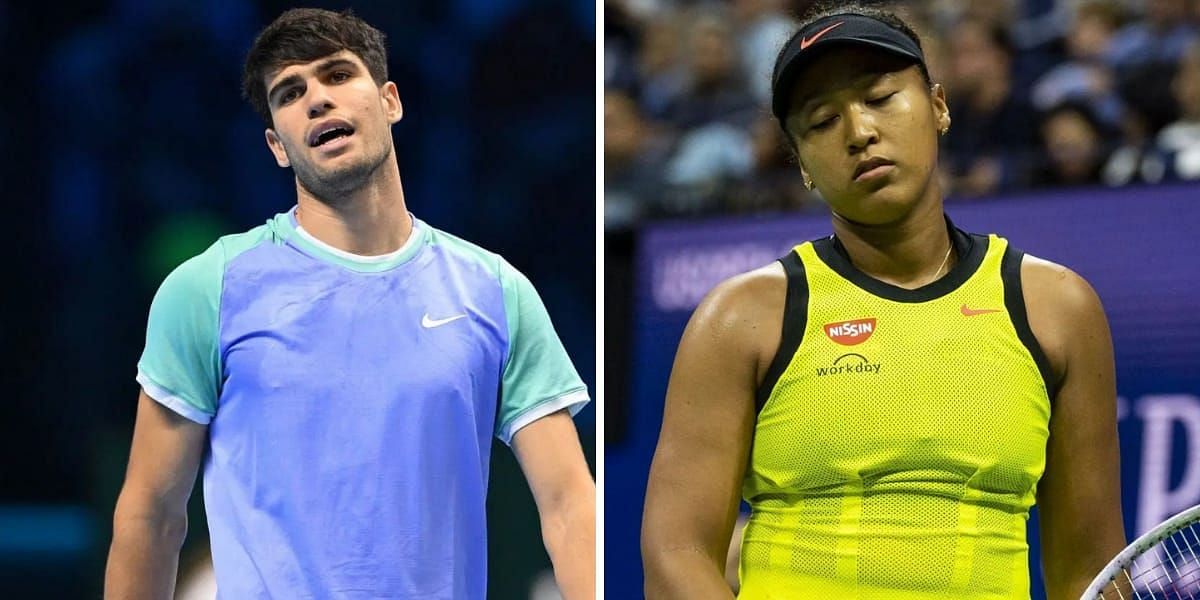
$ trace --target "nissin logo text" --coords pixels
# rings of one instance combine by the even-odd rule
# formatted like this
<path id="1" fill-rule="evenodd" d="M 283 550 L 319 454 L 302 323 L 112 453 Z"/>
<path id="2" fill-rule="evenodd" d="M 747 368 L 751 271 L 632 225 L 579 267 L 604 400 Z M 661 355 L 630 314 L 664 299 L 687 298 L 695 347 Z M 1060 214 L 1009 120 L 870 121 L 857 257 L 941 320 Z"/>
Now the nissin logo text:
<path id="1" fill-rule="evenodd" d="M 856 345 L 868 340 L 876 328 L 877 318 L 866 318 L 842 322 L 826 324 L 824 329 L 828 337 L 833 341 L 842 345 Z"/>

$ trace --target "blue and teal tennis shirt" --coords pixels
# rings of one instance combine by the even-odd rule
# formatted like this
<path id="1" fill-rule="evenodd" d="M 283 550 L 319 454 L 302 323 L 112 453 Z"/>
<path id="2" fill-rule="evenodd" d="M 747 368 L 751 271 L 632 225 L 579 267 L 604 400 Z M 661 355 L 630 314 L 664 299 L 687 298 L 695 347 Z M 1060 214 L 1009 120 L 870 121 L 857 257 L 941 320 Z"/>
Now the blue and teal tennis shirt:
<path id="1" fill-rule="evenodd" d="M 223 237 L 201 254 L 180 265 L 162 284 L 151 305 L 146 344 L 136 379 L 150 397 L 192 421 L 209 424 L 209 447 L 203 463 L 203 486 L 219 598 L 485 598 L 486 588 L 485 500 L 492 435 L 509 444 L 516 430 L 562 408 L 574 414 L 588 401 L 588 393 L 554 331 L 546 311 L 530 281 L 500 257 L 414 219 L 414 231 L 402 248 L 386 256 L 360 257 L 323 244 L 299 227 L 291 211 L 245 233 Z"/>

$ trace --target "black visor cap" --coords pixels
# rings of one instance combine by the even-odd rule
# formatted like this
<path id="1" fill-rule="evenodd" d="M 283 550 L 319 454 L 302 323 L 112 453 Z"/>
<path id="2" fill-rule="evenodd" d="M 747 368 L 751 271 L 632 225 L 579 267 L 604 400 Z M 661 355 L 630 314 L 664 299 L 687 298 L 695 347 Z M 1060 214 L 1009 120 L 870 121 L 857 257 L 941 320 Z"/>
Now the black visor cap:
<path id="1" fill-rule="evenodd" d="M 831 46 L 854 44 L 877 48 L 910 59 L 915 63 L 925 65 L 925 60 L 919 45 L 902 31 L 874 18 L 856 14 L 840 14 L 821 18 L 805 27 L 790 38 L 776 62 L 772 80 L 772 112 L 783 126 L 787 114 L 795 80 L 805 66 L 821 53 L 818 49 L 827 49 Z"/>

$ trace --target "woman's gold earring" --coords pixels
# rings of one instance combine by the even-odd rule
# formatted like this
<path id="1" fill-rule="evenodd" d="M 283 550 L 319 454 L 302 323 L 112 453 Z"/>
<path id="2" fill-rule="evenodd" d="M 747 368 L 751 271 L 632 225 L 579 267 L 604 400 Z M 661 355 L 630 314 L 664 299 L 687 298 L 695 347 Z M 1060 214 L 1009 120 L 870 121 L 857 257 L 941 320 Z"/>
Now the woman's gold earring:
<path id="1" fill-rule="evenodd" d="M 945 125 L 939 130 L 939 134 L 943 136 L 947 134 L 949 129 L 949 125 Z"/>
<path id="2" fill-rule="evenodd" d="M 808 190 L 813 190 L 814 186 L 812 181 L 807 174 L 803 174 L 803 179 L 804 187 Z"/>

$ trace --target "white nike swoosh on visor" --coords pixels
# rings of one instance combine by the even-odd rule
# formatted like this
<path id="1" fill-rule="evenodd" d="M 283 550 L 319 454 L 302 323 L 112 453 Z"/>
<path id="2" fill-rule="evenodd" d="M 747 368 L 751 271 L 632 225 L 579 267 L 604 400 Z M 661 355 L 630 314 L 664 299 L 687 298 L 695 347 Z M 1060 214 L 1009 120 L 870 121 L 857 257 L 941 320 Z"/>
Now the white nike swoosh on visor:
<path id="1" fill-rule="evenodd" d="M 432 328 L 440 326 L 465 317 L 467 316 L 465 313 L 441 319 L 431 319 L 427 313 L 422 317 L 421 325 L 426 328 Z"/>

